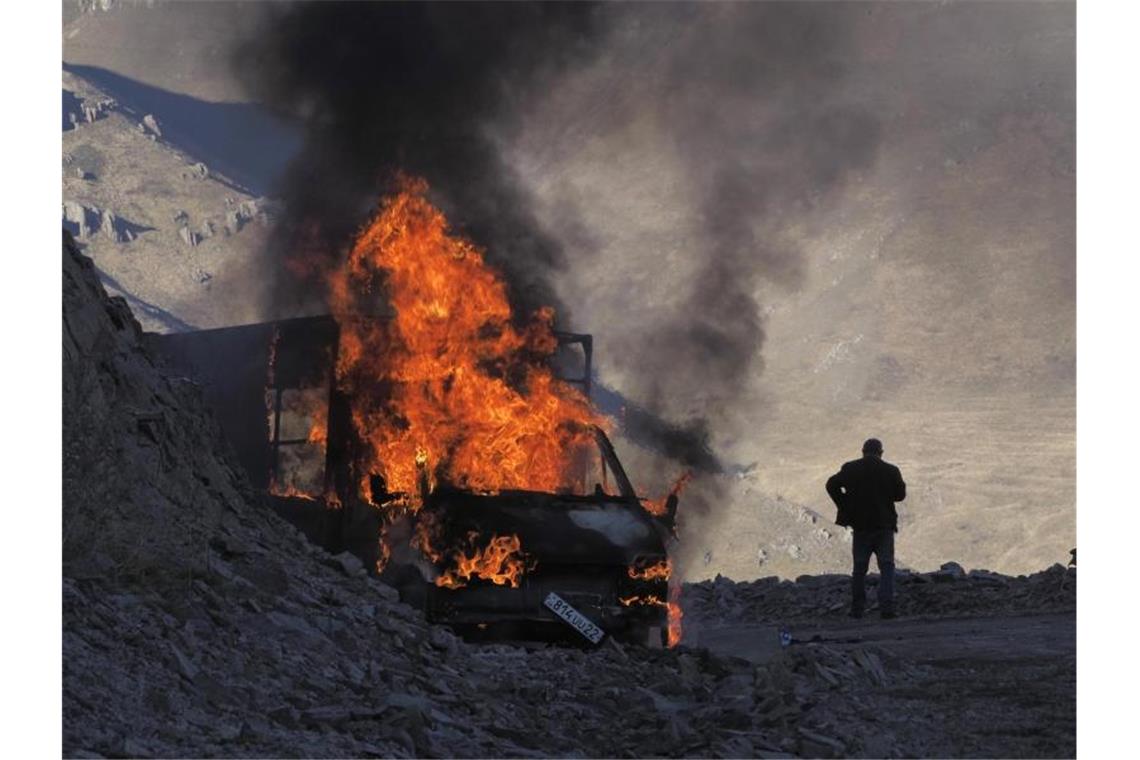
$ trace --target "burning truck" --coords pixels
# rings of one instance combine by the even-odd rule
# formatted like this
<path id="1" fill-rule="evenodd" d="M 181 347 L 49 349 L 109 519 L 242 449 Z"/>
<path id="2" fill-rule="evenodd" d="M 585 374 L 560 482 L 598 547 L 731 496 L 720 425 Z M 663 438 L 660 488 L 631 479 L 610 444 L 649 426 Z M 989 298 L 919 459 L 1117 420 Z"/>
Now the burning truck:
<path id="1" fill-rule="evenodd" d="M 300 260 L 297 268 L 320 276 L 332 314 L 196 332 L 146 336 L 155 353 L 199 383 L 240 463 L 275 510 L 332 553 L 351 552 L 400 590 L 402 598 L 423 608 L 430 619 L 456 626 L 530 636 L 574 629 L 593 642 L 608 634 L 646 643 L 676 643 L 680 634 L 680 612 L 667 547 L 674 538 L 679 486 L 663 500 L 640 499 L 605 433 L 612 423 L 590 404 L 592 337 L 553 330 L 553 310 L 543 308 L 522 323 L 511 312 L 504 285 L 472 243 L 451 233 L 443 216 L 427 199 L 425 183 L 405 179 L 398 193 L 384 200 L 375 218 L 358 235 L 346 260 L 333 267 Z"/>

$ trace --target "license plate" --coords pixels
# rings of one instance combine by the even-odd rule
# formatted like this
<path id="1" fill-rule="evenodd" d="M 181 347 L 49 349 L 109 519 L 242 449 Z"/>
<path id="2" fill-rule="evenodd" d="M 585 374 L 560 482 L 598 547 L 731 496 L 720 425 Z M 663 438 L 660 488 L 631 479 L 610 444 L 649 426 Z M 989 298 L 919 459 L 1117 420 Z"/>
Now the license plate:
<path id="1" fill-rule="evenodd" d="M 544 600 L 543 604 L 579 633 L 594 644 L 598 644 L 604 636 L 604 631 L 552 591 Z"/>

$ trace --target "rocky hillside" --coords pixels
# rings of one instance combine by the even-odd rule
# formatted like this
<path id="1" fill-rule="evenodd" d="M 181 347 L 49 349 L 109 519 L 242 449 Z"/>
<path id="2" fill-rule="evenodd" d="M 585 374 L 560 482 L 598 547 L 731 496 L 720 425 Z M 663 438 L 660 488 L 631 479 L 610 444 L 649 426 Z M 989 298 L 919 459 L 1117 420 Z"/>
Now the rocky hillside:
<path id="1" fill-rule="evenodd" d="M 73 70 L 63 72 L 62 222 L 86 253 L 96 261 L 102 281 L 113 293 L 125 297 L 146 329 L 162 332 L 262 320 L 264 277 L 258 276 L 256 252 L 264 246 L 274 205 L 212 166 L 212 161 L 173 141 L 165 120 L 134 103 L 120 99 Z"/>
<path id="2" fill-rule="evenodd" d="M 814 739 L 797 731 L 800 707 L 787 685 L 794 677 L 784 664 L 769 669 L 701 652 L 629 650 L 608 642 L 601 650 L 468 645 L 445 630 L 430 626 L 349 556 L 328 557 L 255 500 L 228 460 L 192 380 L 162 374 L 139 344 L 139 327 L 123 299 L 106 297 L 91 263 L 64 232 L 64 754 L 68 756 L 383 756 L 686 755 L 750 756 L 764 752 L 806 750 Z"/>

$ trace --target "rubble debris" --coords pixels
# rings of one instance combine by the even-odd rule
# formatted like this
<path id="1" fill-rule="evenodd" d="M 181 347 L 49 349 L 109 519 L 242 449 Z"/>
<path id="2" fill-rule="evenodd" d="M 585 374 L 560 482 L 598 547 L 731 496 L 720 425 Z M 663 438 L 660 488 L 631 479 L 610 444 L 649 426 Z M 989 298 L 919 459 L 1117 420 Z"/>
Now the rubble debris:
<path id="1" fill-rule="evenodd" d="M 916 573 L 903 569 L 896 572 L 896 605 L 899 616 L 976 616 L 1041 612 L 1063 612 L 1076 610 L 1076 569 L 1057 565 L 1029 576 L 1010 577 L 982 569 L 966 572 L 956 563 L 947 563 L 961 570 L 960 576 L 945 564 L 940 570 L 928 573 Z M 719 576 L 712 580 L 685 585 L 682 601 L 687 617 L 715 619 L 723 623 L 738 622 L 756 623 L 845 617 L 850 593 L 850 576 L 834 574 L 798 577 L 794 582 L 772 576 L 749 582 L 738 582 Z M 868 586 L 878 585 L 877 572 L 868 575 Z M 1065 576 L 1073 580 L 1072 584 L 1062 589 L 1060 582 Z M 875 599 L 873 587 L 868 596 Z"/>

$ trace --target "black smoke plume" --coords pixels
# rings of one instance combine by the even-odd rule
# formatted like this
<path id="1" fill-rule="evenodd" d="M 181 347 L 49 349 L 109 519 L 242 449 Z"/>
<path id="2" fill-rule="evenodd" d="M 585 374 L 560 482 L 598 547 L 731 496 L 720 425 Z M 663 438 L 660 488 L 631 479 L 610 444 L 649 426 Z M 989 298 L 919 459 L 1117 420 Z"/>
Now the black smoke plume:
<path id="1" fill-rule="evenodd" d="M 274 252 L 303 250 L 329 256 L 339 255 L 399 171 L 428 179 L 436 200 L 461 232 L 488 249 L 488 259 L 506 275 L 514 305 L 523 313 L 556 301 L 549 279 L 563 264 L 561 247 L 534 221 L 529 199 L 501 160 L 494 140 L 514 119 L 516 102 L 589 50 L 595 7 L 578 3 L 413 3 L 318 2 L 271 8 L 258 35 L 237 48 L 234 65 L 253 98 L 305 124 L 306 144 L 275 192 L 286 208 L 272 245 Z M 295 309 L 313 296 L 293 277 L 279 271 L 280 309 Z"/>
<path id="2" fill-rule="evenodd" d="M 877 156 L 881 133 L 879 115 L 850 90 L 849 70 L 860 54 L 855 36 L 864 7 L 860 3 L 770 3 L 658 6 L 649 31 L 628 36 L 614 63 L 627 77 L 654 82 L 632 94 L 626 109 L 651 116 L 669 137 L 687 183 L 694 189 L 693 274 L 671 302 L 672 316 L 652 324 L 642 352 L 622 351 L 621 356 L 636 363 L 639 387 L 626 389 L 657 413 L 679 410 L 690 398 L 700 417 L 711 418 L 716 428 L 732 417 L 741 389 L 762 367 L 765 321 L 758 291 L 765 281 L 777 287 L 797 288 L 804 278 L 805 255 L 793 231 L 809 213 L 832 200 L 856 172 L 869 168 Z M 629 15 L 644 26 L 644 12 L 632 7 Z"/>
<path id="3" fill-rule="evenodd" d="M 553 304 L 566 317 L 553 283 L 567 265 L 565 245 L 588 257 L 591 235 L 570 208 L 541 224 L 534 197 L 504 156 L 512 138 L 527 131 L 535 102 L 559 98 L 562 85 L 586 68 L 604 72 L 573 115 L 589 131 L 648 111 L 663 125 L 695 191 L 700 226 L 695 275 L 647 329 L 628 330 L 620 322 L 606 338 L 607 355 L 629 380 L 621 389 L 637 412 L 626 421 L 628 435 L 671 458 L 715 472 L 720 466 L 709 447 L 710 431 L 730 416 L 733 400 L 759 365 L 765 325 L 756 290 L 763 279 L 794 288 L 802 277 L 803 257 L 788 227 L 875 158 L 879 131 L 875 114 L 844 94 L 845 66 L 853 51 L 852 31 L 860 5 L 821 3 L 691 4 L 483 3 L 313 3 L 271 8 L 259 35 L 240 47 L 234 61 L 253 98 L 302 121 L 307 131 L 306 145 L 276 192 L 286 206 L 271 249 L 339 256 L 398 170 L 424 177 L 457 229 L 487 249 L 488 260 L 504 273 L 516 311 L 524 316 L 540 305 Z M 292 312 L 321 295 L 311 284 L 282 275 L 279 309 Z"/>

